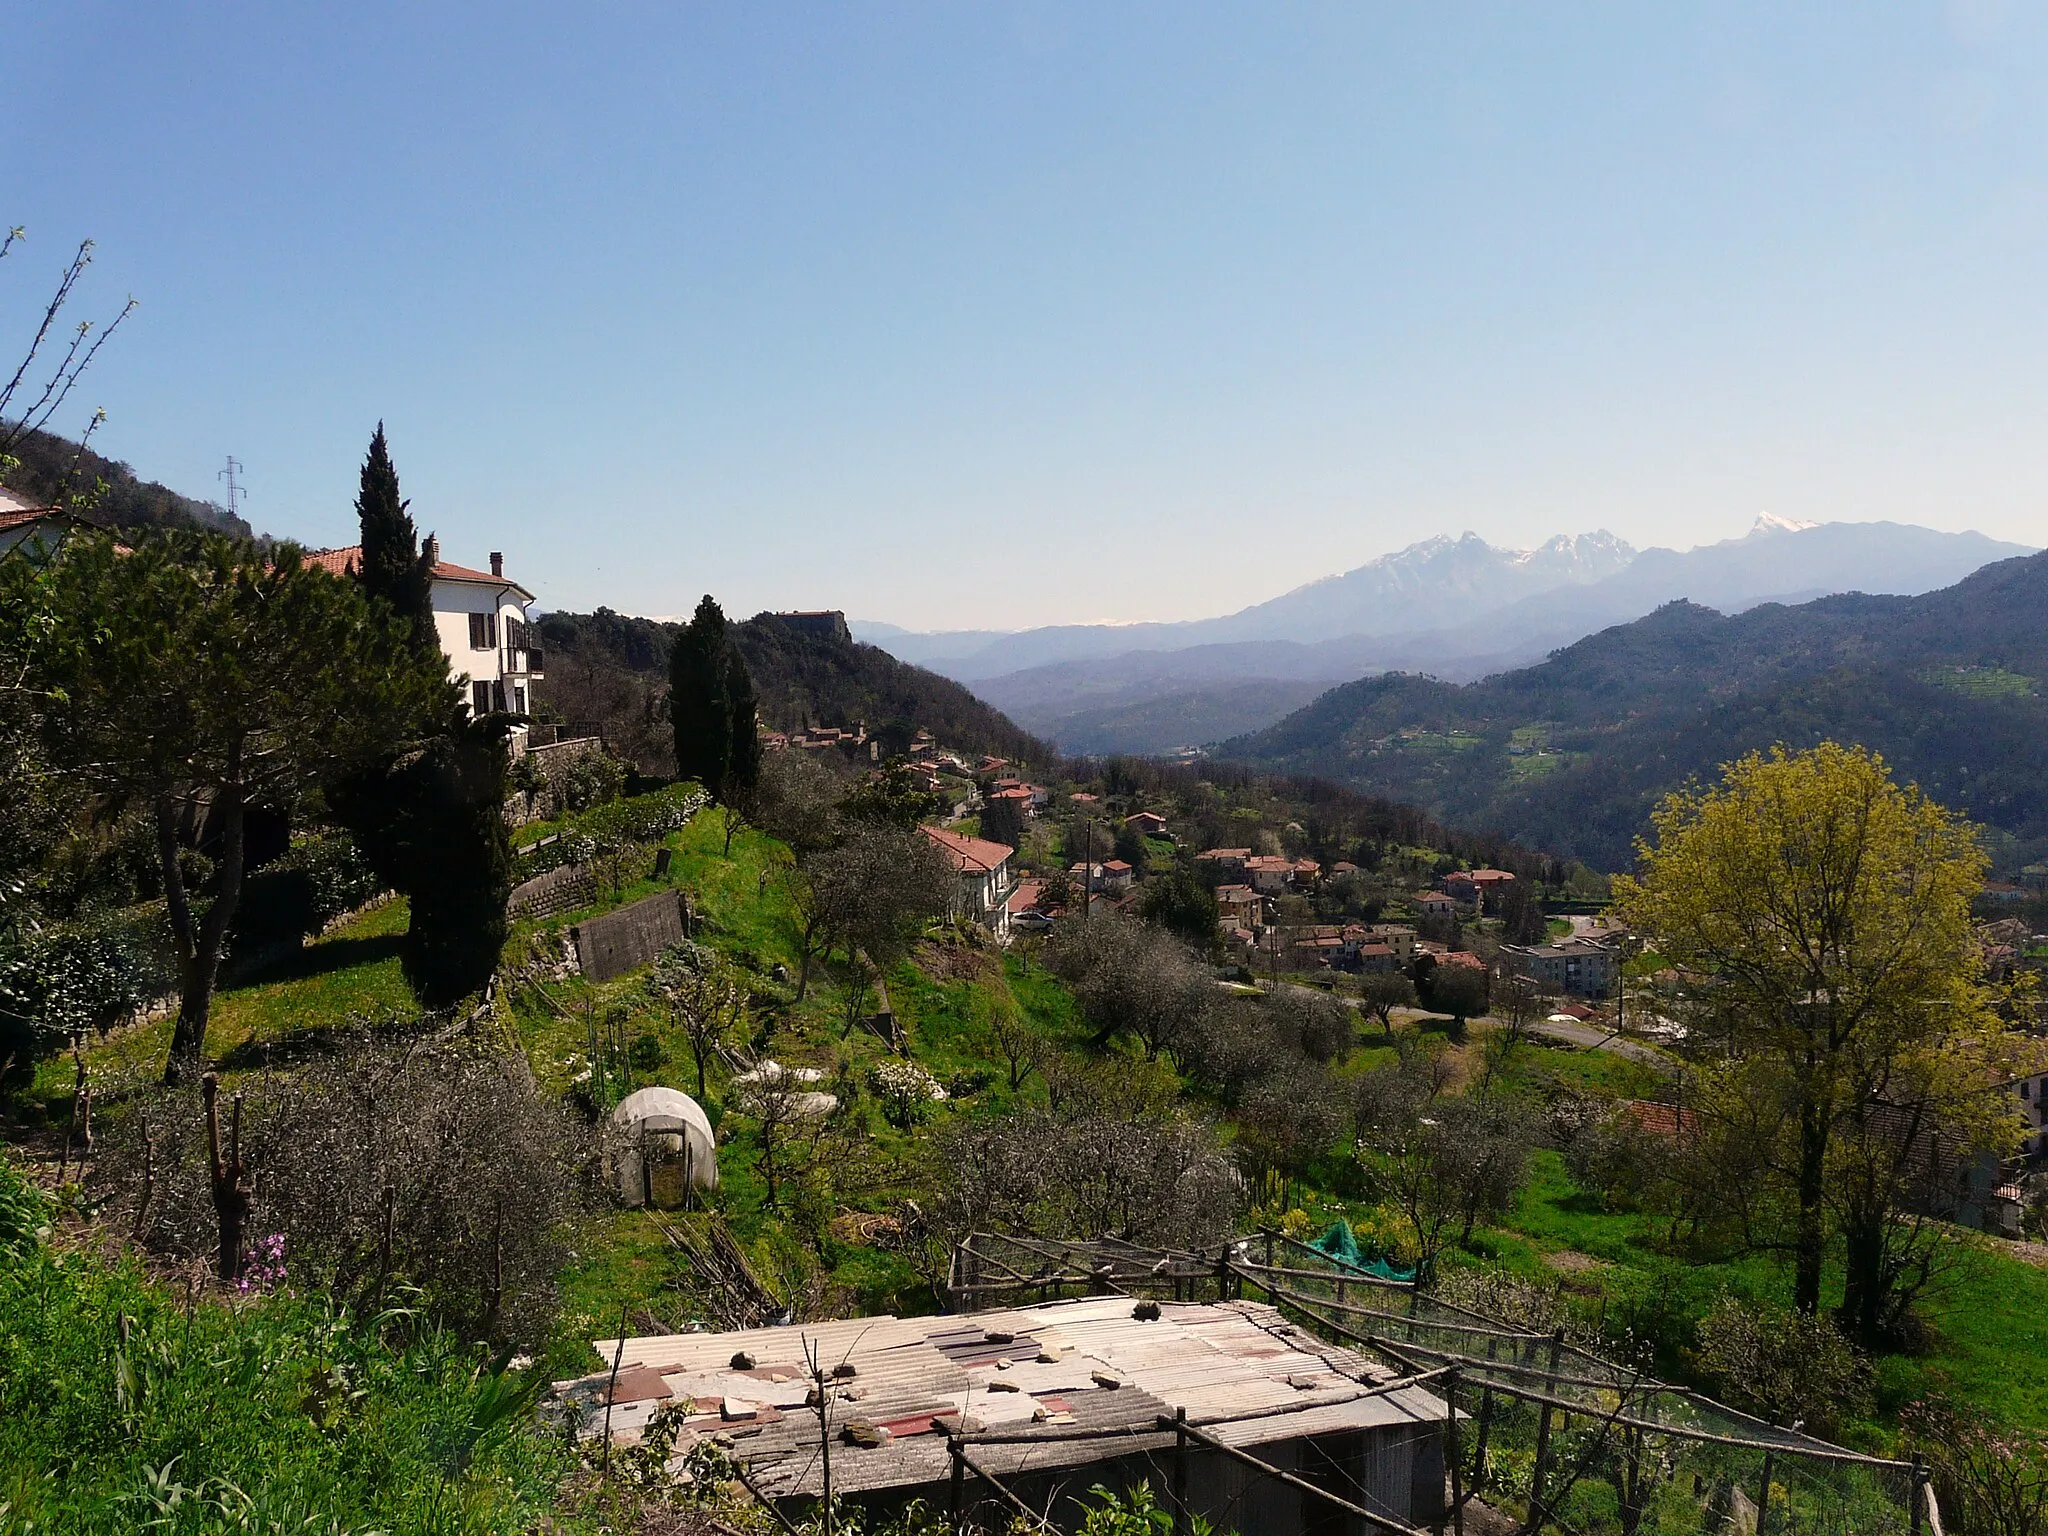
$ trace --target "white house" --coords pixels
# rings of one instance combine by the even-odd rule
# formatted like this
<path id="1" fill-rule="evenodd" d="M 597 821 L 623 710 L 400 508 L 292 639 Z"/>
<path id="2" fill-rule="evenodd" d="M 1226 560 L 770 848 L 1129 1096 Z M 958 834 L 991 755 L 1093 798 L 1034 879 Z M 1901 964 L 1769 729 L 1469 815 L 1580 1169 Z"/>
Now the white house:
<path id="1" fill-rule="evenodd" d="M 70 514 L 37 504 L 18 493 L 0 486 L 0 558 L 19 549 L 46 554 L 54 550 L 81 520 Z"/>
<path id="2" fill-rule="evenodd" d="M 942 827 L 926 825 L 919 829 L 938 846 L 955 871 L 955 889 L 951 905 L 954 912 L 968 916 L 988 927 L 999 941 L 1008 942 L 1011 922 L 1008 900 L 1012 885 L 1012 873 L 1009 862 L 1014 850 L 1006 845 L 964 835 Z"/>
<path id="3" fill-rule="evenodd" d="M 425 552 L 432 565 L 431 604 L 442 649 L 449 659 L 451 676 L 467 683 L 472 711 L 479 714 L 497 710 L 527 715 L 532 707 L 531 684 L 544 676 L 544 659 L 530 614 L 534 594 L 504 575 L 502 553 L 491 552 L 488 572 L 439 560 L 437 541 L 428 539 Z M 361 558 L 360 545 L 311 553 L 306 559 L 338 575 L 350 575 Z"/>

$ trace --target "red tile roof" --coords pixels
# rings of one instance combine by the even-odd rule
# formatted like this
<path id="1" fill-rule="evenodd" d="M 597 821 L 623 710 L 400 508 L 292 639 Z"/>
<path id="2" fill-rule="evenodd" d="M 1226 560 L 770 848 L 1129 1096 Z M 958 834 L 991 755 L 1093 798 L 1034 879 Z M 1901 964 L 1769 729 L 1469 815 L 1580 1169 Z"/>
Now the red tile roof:
<path id="1" fill-rule="evenodd" d="M 1014 850 L 1008 846 L 979 838 L 969 837 L 945 828 L 926 825 L 919 828 L 950 858 L 956 873 L 990 872 L 999 867 L 1013 855 Z"/>
<path id="2" fill-rule="evenodd" d="M 522 585 L 510 579 L 445 561 L 438 561 L 431 572 L 436 580 L 482 584 L 517 591 L 530 601 L 534 598 Z M 306 564 L 318 566 L 338 576 L 348 575 L 361 557 L 360 545 L 308 552 L 305 557 Z"/>
<path id="3" fill-rule="evenodd" d="M 1622 1109 L 1638 1127 L 1651 1134 L 1674 1139 L 1682 1135 L 1689 1134 L 1696 1128 L 1697 1120 L 1693 1112 L 1676 1105 L 1652 1101 L 1631 1100 L 1623 1102 Z"/>

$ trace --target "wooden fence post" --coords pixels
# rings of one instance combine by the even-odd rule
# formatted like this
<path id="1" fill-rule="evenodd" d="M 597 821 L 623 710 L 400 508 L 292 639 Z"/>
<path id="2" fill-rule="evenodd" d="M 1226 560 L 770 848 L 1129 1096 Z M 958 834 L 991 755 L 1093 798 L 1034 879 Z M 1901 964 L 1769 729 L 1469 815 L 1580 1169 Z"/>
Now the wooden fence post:
<path id="1" fill-rule="evenodd" d="M 964 1478 L 965 1474 L 964 1453 L 960 1444 L 957 1430 L 949 1428 L 947 1434 L 951 1463 L 949 1497 L 950 1527 L 955 1536 L 962 1536 L 965 1526 Z"/>
<path id="2" fill-rule="evenodd" d="M 1767 1519 L 1770 1507 L 1771 1486 L 1774 1467 L 1774 1452 L 1765 1452 L 1757 1504 L 1755 1536 L 1765 1536 Z"/>
<path id="3" fill-rule="evenodd" d="M 1475 1464 L 1473 1476 L 1473 1490 L 1476 1495 L 1485 1487 L 1485 1475 L 1493 1400 L 1491 1385 L 1482 1386 L 1475 1451 Z"/>
<path id="4" fill-rule="evenodd" d="M 1191 1524 L 1188 1503 L 1188 1459 L 1187 1412 L 1184 1406 L 1176 1408 L 1175 1451 L 1172 1473 L 1173 1527 L 1174 1536 L 1188 1536 Z"/>
<path id="5" fill-rule="evenodd" d="M 1641 1430 L 1630 1428 L 1625 1433 L 1625 1461 L 1622 1480 L 1621 1517 L 1623 1536 L 1634 1536 L 1641 1519 L 1641 1459 L 1642 1439 Z M 1758 1536 L 1762 1536 L 1760 1511 Z"/>
<path id="6" fill-rule="evenodd" d="M 1462 1439 L 1458 1422 L 1458 1406 L 1460 1370 L 1454 1365 L 1446 1377 L 1446 1400 L 1448 1409 L 1446 1435 L 1448 1456 L 1451 1471 L 1452 1525 L 1455 1536 L 1464 1536 L 1464 1489 L 1462 1465 Z"/>
<path id="7" fill-rule="evenodd" d="M 1523 1529 L 1523 1536 L 1537 1536 L 1547 1516 L 1543 1501 L 1550 1459 L 1553 1411 L 1550 1402 L 1546 1401 L 1541 1405 L 1534 1465 L 1532 1470 L 1529 1513 Z M 1556 1378 L 1561 1352 L 1563 1329 L 1559 1328 L 1552 1335 L 1545 1379 L 1545 1397 L 1554 1396 L 1556 1389 Z"/>

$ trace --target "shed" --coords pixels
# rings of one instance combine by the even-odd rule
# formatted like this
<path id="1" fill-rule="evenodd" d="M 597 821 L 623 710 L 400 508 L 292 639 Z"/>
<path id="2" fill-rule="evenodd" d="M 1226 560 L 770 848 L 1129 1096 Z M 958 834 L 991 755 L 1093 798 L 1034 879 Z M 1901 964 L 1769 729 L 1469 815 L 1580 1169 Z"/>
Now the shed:
<path id="1" fill-rule="evenodd" d="M 652 1086 L 635 1091 L 618 1104 L 609 1122 L 617 1145 L 613 1160 L 614 1184 L 620 1199 L 628 1206 L 653 1205 L 669 1209 L 682 1204 L 687 1190 L 712 1190 L 719 1185 L 715 1135 L 706 1113 L 694 1099 L 676 1089 Z"/>
<path id="2" fill-rule="evenodd" d="M 1444 1519 L 1444 1399 L 1353 1352 L 1298 1330 L 1270 1306 L 1247 1301 L 1143 1303 L 1118 1293 L 966 1316 L 874 1317 L 745 1330 L 596 1341 L 598 1353 L 621 1369 L 556 1386 L 584 1435 L 604 1432 L 632 1444 L 659 1410 L 682 1411 L 676 1454 L 714 1434 L 747 1466 L 752 1483 L 771 1501 L 815 1498 L 822 1489 L 819 1423 L 807 1355 L 836 1380 L 829 1403 L 832 1487 L 839 1496 L 889 1509 L 916 1497 L 942 1506 L 950 1467 L 947 1433 L 959 1434 L 975 1461 L 1066 1530 L 1078 1524 L 1076 1499 L 1098 1484 L 1119 1488 L 1149 1478 L 1156 1489 L 1173 1455 L 1175 1410 L 1220 1442 L 1371 1508 L 1404 1528 L 1429 1527 Z M 1206 1447 L 1190 1451 L 1185 1471 L 1190 1507 L 1222 1529 L 1330 1531 L 1365 1536 L 1365 1521 L 1333 1514 L 1316 1499 Z"/>

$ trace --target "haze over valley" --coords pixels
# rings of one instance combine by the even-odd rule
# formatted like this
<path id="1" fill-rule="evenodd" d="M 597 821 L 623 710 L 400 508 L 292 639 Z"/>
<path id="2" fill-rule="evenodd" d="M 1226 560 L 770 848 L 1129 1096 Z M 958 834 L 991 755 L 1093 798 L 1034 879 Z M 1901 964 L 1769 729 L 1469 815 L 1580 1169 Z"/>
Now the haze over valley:
<path id="1" fill-rule="evenodd" d="M 1165 753 L 1207 745 L 1271 724 L 1337 682 L 1395 670 L 1462 682 L 1523 665 L 1587 635 L 1681 599 L 1731 615 L 1765 602 L 1798 603 L 1839 592 L 1912 595 L 1951 584 L 1991 561 L 2030 552 L 2023 544 L 1896 523 L 1797 523 L 1762 513 L 1745 536 L 1685 550 L 1635 549 L 1606 531 L 1554 537 L 1531 549 L 1497 548 L 1473 534 L 1433 536 L 1358 567 L 1228 615 L 1174 624 L 1058 626 L 1011 633 L 980 631 L 918 633 L 856 619 L 853 633 L 901 658 L 965 683 L 1025 728 L 1076 753 Z"/>

